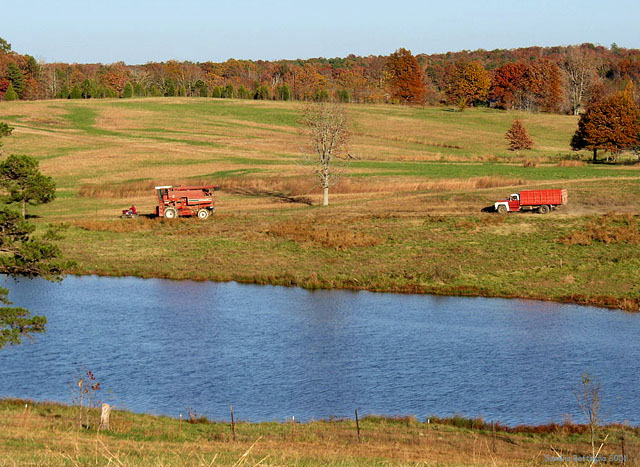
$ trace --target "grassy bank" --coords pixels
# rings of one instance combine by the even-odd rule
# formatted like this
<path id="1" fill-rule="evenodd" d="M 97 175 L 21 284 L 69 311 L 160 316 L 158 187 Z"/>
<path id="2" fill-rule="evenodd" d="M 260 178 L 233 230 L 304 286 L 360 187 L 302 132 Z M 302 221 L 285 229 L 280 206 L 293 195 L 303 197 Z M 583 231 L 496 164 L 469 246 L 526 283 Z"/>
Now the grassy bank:
<path id="1" fill-rule="evenodd" d="M 182 420 L 113 410 L 109 430 L 98 432 L 96 428 L 99 417 L 98 409 L 90 410 L 84 428 L 79 423 L 79 408 L 50 403 L 36 403 L 20 400 L 2 400 L 0 404 L 0 465 L 44 465 L 48 466 L 107 465 L 352 465 L 544 465 L 551 456 L 584 456 L 592 454 L 587 426 L 571 424 L 508 428 L 497 425 L 495 433 L 486 422 L 455 417 L 446 419 L 433 418 L 428 424 L 412 417 L 392 418 L 366 416 L 361 419 L 359 440 L 355 420 L 328 420 L 294 424 L 290 421 L 255 423 L 238 422 L 235 426 L 235 441 L 231 423 L 210 421 L 196 416 Z M 626 465 L 638 465 L 640 434 L 638 429 L 616 425 L 598 429 L 598 439 L 608 439 L 599 455 L 607 457 L 626 453 Z"/>
<path id="2" fill-rule="evenodd" d="M 0 118 L 17 128 L 5 142 L 5 153 L 27 153 L 40 159 L 43 171 L 54 176 L 59 188 L 55 203 L 30 209 L 38 224 L 63 223 L 68 226 L 62 247 L 67 257 L 77 262 L 71 273 L 253 282 L 328 288 L 532 298 L 593 304 L 636 311 L 640 308 L 640 240 L 636 202 L 640 191 L 640 170 L 631 160 L 615 165 L 586 163 L 591 155 L 570 153 L 567 146 L 578 120 L 572 116 L 518 113 L 486 109 L 452 112 L 444 108 L 349 105 L 352 125 L 351 163 L 343 167 L 344 178 L 331 192 L 331 207 L 318 208 L 320 194 L 303 156 L 304 142 L 297 120 L 299 103 L 176 98 L 86 101 L 49 101 L 2 103 Z M 155 207 L 154 184 L 197 183 L 204 180 L 222 185 L 216 217 L 203 223 L 196 220 L 118 219 L 119 211 L 134 202 L 140 211 L 151 213 Z M 519 189 L 567 187 L 571 203 L 549 215 L 517 214 L 501 217 L 480 210 Z M 508 152 L 504 134 L 514 118 L 521 118 L 536 142 L 535 150 L 520 154 Z"/>

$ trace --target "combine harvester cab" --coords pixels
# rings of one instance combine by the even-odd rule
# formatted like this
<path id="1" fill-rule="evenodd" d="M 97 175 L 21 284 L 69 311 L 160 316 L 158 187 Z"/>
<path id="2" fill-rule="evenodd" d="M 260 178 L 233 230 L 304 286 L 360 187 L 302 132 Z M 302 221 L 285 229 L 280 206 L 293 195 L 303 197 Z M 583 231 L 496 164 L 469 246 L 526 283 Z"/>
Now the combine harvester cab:
<path id="1" fill-rule="evenodd" d="M 568 194 L 567 189 L 546 189 L 544 190 L 531 190 L 523 191 L 510 195 L 509 199 L 496 201 L 494 204 L 495 211 L 501 214 L 517 211 L 531 211 L 535 210 L 542 214 L 546 214 L 560 206 L 566 204 L 568 200 Z"/>
<path id="2" fill-rule="evenodd" d="M 207 219 L 215 210 L 215 206 L 216 200 L 215 193 L 219 188 L 215 185 L 208 185 L 204 186 L 159 186 L 155 187 L 158 198 L 158 205 L 156 208 L 156 216 L 169 219 L 173 219 L 180 216 L 196 216 L 201 219 Z"/>

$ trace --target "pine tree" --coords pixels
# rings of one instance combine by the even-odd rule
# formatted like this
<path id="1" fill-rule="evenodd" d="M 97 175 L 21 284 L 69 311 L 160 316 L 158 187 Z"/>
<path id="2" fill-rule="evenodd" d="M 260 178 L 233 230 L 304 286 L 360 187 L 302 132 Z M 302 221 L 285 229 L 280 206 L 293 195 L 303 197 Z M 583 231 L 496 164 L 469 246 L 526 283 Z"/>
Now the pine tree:
<path id="1" fill-rule="evenodd" d="M 521 121 L 517 119 L 513 121 L 512 125 L 505 135 L 505 137 L 509 142 L 509 150 L 513 151 L 526 150 L 532 149 L 534 143 L 523 125 Z"/>
<path id="2" fill-rule="evenodd" d="M 9 84 L 9 86 L 5 94 L 5 100 L 8 101 L 13 101 L 18 100 L 18 96 L 14 89 L 12 84 Z"/>
<path id="3" fill-rule="evenodd" d="M 73 87 L 69 97 L 71 99 L 81 99 L 82 97 L 82 92 L 79 86 L 77 84 L 73 86 Z"/>
<path id="4" fill-rule="evenodd" d="M 180 97 L 186 97 L 187 93 L 186 92 L 186 88 L 184 84 L 183 84 L 179 86 L 177 95 Z"/>
<path id="5" fill-rule="evenodd" d="M 166 88 L 166 94 L 168 97 L 172 97 L 176 96 L 176 89 L 174 84 L 173 81 L 169 81 Z"/>
<path id="6" fill-rule="evenodd" d="M 25 85 L 24 76 L 22 72 L 15 63 L 9 63 L 7 67 L 7 72 L 8 78 L 12 85 L 19 98 L 22 97 L 25 90 Z"/>
<path id="7" fill-rule="evenodd" d="M 122 98 L 129 98 L 133 97 L 133 87 L 131 83 L 129 82 L 127 82 L 123 89 Z"/>

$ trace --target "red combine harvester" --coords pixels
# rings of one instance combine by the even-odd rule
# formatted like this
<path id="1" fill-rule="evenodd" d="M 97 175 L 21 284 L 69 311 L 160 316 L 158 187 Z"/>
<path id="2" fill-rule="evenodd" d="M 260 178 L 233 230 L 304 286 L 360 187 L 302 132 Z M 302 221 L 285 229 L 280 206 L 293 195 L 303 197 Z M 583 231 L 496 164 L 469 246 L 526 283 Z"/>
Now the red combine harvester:
<path id="1" fill-rule="evenodd" d="M 207 219 L 211 213 L 215 212 L 215 193 L 219 188 L 215 185 L 208 185 L 204 186 L 159 186 L 155 187 L 158 198 L 158 204 L 155 215 L 169 219 L 173 219 L 180 216 L 196 216 L 201 219 Z"/>
<path id="2" fill-rule="evenodd" d="M 498 213 L 503 214 L 515 211 L 530 211 L 535 210 L 544 215 L 559 206 L 567 203 L 568 199 L 568 194 L 567 189 L 544 189 L 542 190 L 533 190 L 523 191 L 511 195 L 508 200 L 499 200 L 494 203 L 494 208 Z"/>

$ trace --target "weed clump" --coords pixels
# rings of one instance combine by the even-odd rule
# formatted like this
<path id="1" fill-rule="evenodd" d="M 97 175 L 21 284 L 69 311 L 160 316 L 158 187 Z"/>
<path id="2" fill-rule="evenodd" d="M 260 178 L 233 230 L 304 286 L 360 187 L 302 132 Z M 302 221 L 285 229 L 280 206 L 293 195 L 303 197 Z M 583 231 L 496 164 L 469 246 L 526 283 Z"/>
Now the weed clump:
<path id="1" fill-rule="evenodd" d="M 577 230 L 570 233 L 559 239 L 559 242 L 566 245 L 581 245 L 586 246 L 591 245 L 595 242 L 607 244 L 640 244 L 640 226 L 636 216 L 625 214 L 608 213 L 602 216 L 595 216 L 590 218 L 586 223 L 583 230 Z"/>
<path id="2" fill-rule="evenodd" d="M 321 245 L 324 247 L 337 249 L 341 250 L 358 247 L 367 247 L 376 246 L 383 243 L 383 239 L 363 232 L 334 228 L 317 227 L 309 224 L 288 221 L 274 224 L 266 233 L 274 236 L 288 239 L 300 243 L 311 243 Z"/>

